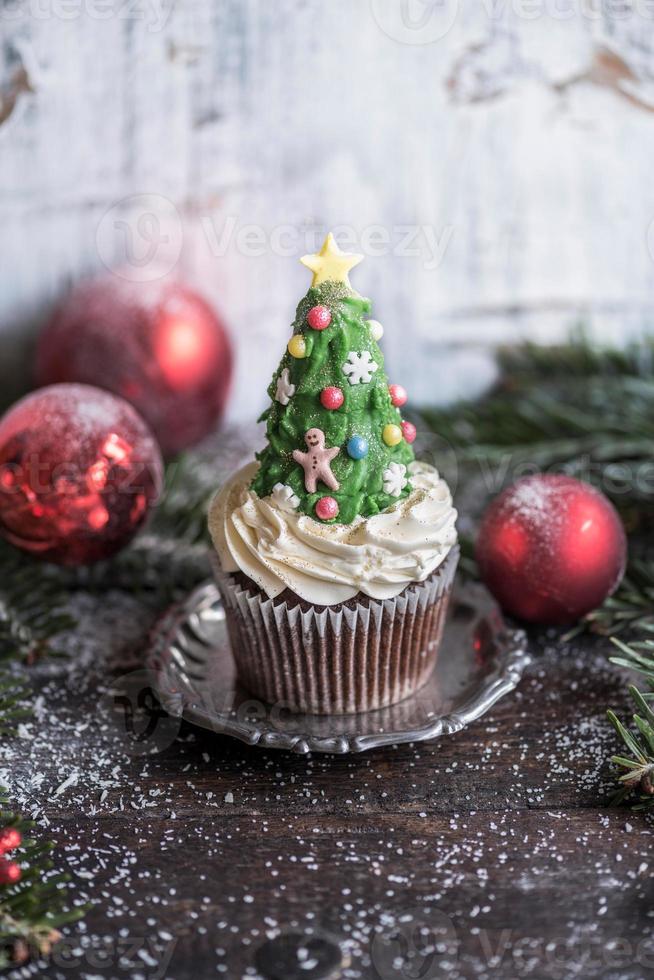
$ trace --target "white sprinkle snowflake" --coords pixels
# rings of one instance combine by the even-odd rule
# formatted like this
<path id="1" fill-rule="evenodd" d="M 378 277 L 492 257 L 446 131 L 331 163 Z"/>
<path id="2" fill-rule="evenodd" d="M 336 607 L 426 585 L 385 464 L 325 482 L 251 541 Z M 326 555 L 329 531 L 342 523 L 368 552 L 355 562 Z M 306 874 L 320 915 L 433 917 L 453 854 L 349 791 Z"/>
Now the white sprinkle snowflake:
<path id="1" fill-rule="evenodd" d="M 395 497 L 399 497 L 402 491 L 406 486 L 408 482 L 406 475 L 407 469 L 405 465 L 394 462 L 393 461 L 383 473 L 383 488 L 386 493 Z"/>
<path id="2" fill-rule="evenodd" d="M 273 500 L 279 509 L 290 514 L 299 507 L 300 501 L 298 497 L 293 491 L 291 487 L 280 483 L 274 484 L 272 495 Z"/>
<path id="3" fill-rule="evenodd" d="M 347 375 L 350 384 L 355 385 L 361 383 L 369 383 L 374 372 L 378 369 L 378 365 L 373 361 L 370 351 L 365 350 L 360 353 L 353 351 L 348 352 L 348 360 L 343 366 L 343 373 Z"/>
<path id="4" fill-rule="evenodd" d="M 296 387 L 290 382 L 290 374 L 288 368 L 284 368 L 277 379 L 277 385 L 275 399 L 284 406 L 286 406 L 295 393 Z"/>

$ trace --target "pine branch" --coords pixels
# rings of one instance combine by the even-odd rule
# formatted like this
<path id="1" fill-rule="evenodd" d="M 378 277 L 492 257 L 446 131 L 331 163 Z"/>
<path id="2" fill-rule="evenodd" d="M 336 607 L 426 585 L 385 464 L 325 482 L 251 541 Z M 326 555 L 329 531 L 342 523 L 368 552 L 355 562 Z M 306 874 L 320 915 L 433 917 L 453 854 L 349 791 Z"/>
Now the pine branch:
<path id="1" fill-rule="evenodd" d="M 568 341 L 562 344 L 543 346 L 528 342 L 518 346 L 505 347 L 500 350 L 498 359 L 505 385 L 509 386 L 515 378 L 522 385 L 563 378 L 582 378 L 592 376 L 629 376 L 651 378 L 654 373 L 654 338 L 644 338 L 619 349 L 601 346 L 591 341 L 583 327 L 579 325 L 572 330 Z"/>
<path id="2" fill-rule="evenodd" d="M 654 443 L 654 340 L 634 345 L 625 352 L 594 347 L 581 338 L 566 347 L 542 348 L 528 344 L 503 353 L 504 374 L 492 392 L 477 402 L 464 402 L 446 409 L 432 409 L 422 412 L 422 421 L 455 449 L 457 462 L 465 476 L 475 469 L 499 473 L 509 480 L 526 462 L 542 470 L 556 469 L 580 476 L 600 486 L 622 510 L 634 506 L 644 511 L 641 505 L 651 499 L 654 470 L 652 447 Z"/>
<path id="3" fill-rule="evenodd" d="M 613 596 L 609 597 L 601 607 L 585 617 L 585 625 L 594 632 L 609 636 L 614 636 L 625 631 L 654 632 L 654 560 L 634 559 L 629 562 L 627 573 L 620 586 Z"/>
<path id="4" fill-rule="evenodd" d="M 63 609 L 69 597 L 62 586 L 59 572 L 51 566 L 38 563 L 16 551 L 7 544 L 0 542 L 0 660 L 14 658 L 32 662 L 46 655 L 52 655 L 51 640 L 62 632 L 75 627 L 75 620 Z"/>
<path id="5" fill-rule="evenodd" d="M 611 640 L 623 655 L 610 658 L 612 663 L 632 670 L 639 674 L 644 681 L 646 688 L 644 692 L 630 684 L 629 691 L 637 709 L 633 717 L 634 730 L 624 726 L 613 711 L 609 710 L 607 714 L 627 750 L 628 755 L 615 755 L 611 760 L 621 771 L 619 778 L 622 787 L 612 802 L 620 802 L 629 797 L 634 797 L 633 808 L 639 810 L 648 809 L 654 806 L 654 712 L 651 707 L 654 702 L 654 639 L 648 639 L 628 645 L 616 637 Z"/>
<path id="6" fill-rule="evenodd" d="M 187 454 L 179 457 L 167 467 L 165 483 L 166 491 L 154 513 L 149 529 L 151 535 L 183 542 L 190 545 L 206 540 L 206 523 L 209 504 L 217 485 L 216 465 L 205 465 L 196 457 Z"/>
<path id="7" fill-rule="evenodd" d="M 21 879 L 14 884 L 0 884 L 0 969 L 48 955 L 60 936 L 59 929 L 64 925 L 77 921 L 86 912 L 83 908 L 72 909 L 67 907 L 66 898 L 67 890 L 61 887 L 69 881 L 68 876 L 54 873 L 51 856 L 52 844 L 41 844 L 30 836 L 34 825 L 8 809 L 7 791 L 0 787 L 0 832 L 8 828 L 16 829 L 22 837 L 20 848 L 10 856 L 21 868 Z"/>
<path id="8" fill-rule="evenodd" d="M 28 690 L 6 671 L 0 671 L 0 738 L 14 734 L 19 723 L 32 716 L 30 710 L 22 706 L 28 694 Z"/>
<path id="9" fill-rule="evenodd" d="M 544 388 L 517 394 L 495 393 L 478 403 L 460 405 L 452 411 L 429 411 L 422 414 L 430 427 L 455 448 L 459 465 L 469 470 L 473 465 L 505 469 L 508 476 L 525 462 L 543 469 L 556 468 L 585 477 L 601 485 L 618 503 L 651 498 L 652 448 L 654 441 L 654 382 L 626 377 L 611 381 L 597 377 L 572 386 L 565 392 Z"/>
<path id="10" fill-rule="evenodd" d="M 158 610 L 188 594 L 193 588 L 211 576 L 208 547 L 189 544 L 184 538 L 178 539 L 165 537 L 147 532 L 141 535 L 128 547 L 110 561 L 98 563 L 92 566 L 62 572 L 70 589 L 80 588 L 87 592 L 100 595 L 113 588 L 130 592 L 152 608 Z"/>

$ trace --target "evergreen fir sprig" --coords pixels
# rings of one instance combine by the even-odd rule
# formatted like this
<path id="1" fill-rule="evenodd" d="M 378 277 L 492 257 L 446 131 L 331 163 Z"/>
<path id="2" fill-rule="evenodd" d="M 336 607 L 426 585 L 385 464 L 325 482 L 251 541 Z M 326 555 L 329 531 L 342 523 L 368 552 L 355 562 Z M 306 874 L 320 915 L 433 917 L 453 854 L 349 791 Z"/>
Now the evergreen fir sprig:
<path id="1" fill-rule="evenodd" d="M 152 535 L 191 544 L 196 544 L 206 539 L 206 523 L 209 504 L 217 484 L 217 476 L 215 467 L 202 465 L 198 459 L 186 454 L 179 457 L 167 466 L 165 480 L 165 491 L 155 511 L 148 530 Z"/>
<path id="2" fill-rule="evenodd" d="M 612 657 L 610 662 L 637 672 L 644 681 L 647 690 L 643 691 L 631 684 L 628 690 L 638 711 L 633 716 L 634 730 L 627 729 L 611 709 L 607 714 L 629 754 L 612 756 L 612 761 L 621 772 L 619 780 L 622 785 L 613 802 L 621 802 L 628 797 L 633 797 L 633 809 L 648 809 L 654 806 L 654 712 L 652 708 L 654 701 L 654 638 L 627 644 L 616 637 L 611 640 L 621 652 L 621 656 Z M 654 637 L 654 626 L 648 629 Z"/>
<path id="3" fill-rule="evenodd" d="M 642 518 L 654 489 L 654 339 L 650 337 L 623 350 L 594 346 L 580 331 L 569 344 L 551 347 L 527 344 L 502 350 L 500 357 L 501 375 L 493 389 L 481 399 L 444 408 L 422 411 L 422 420 L 455 450 L 457 465 L 465 477 L 476 469 L 481 473 L 494 472 L 506 483 L 525 470 L 526 466 L 541 470 L 560 470 L 597 484 L 623 512 L 635 511 Z"/>
<path id="4" fill-rule="evenodd" d="M 67 875 L 54 873 L 51 855 L 52 845 L 37 842 L 30 835 L 34 825 L 10 810 L 6 790 L 0 787 L 0 832 L 7 828 L 15 828 L 22 836 L 21 848 L 11 855 L 21 868 L 21 880 L 14 884 L 0 885 L 0 969 L 48 955 L 60 936 L 59 928 L 80 919 L 86 910 L 82 908 L 73 909 L 67 908 L 65 883 L 69 880 Z"/>
<path id="5" fill-rule="evenodd" d="M 556 469 L 582 477 L 598 485 L 622 508 L 651 499 L 654 476 L 652 449 L 654 445 L 654 379 L 642 379 L 626 375 L 614 377 L 598 375 L 580 379 L 573 384 L 562 385 L 560 379 L 531 388 L 524 387 L 521 375 L 514 378 L 514 390 L 506 390 L 503 384 L 479 402 L 461 404 L 452 409 L 426 411 L 421 414 L 431 429 L 454 448 L 458 464 L 465 472 L 475 468 L 504 473 L 508 479 L 524 469 L 526 464 L 540 470 Z"/>
<path id="6" fill-rule="evenodd" d="M 547 379 L 580 378 L 598 376 L 628 376 L 651 378 L 654 374 L 654 337 L 644 337 L 621 348 L 603 346 L 592 341 L 583 327 L 579 325 L 571 331 L 569 338 L 565 343 L 544 346 L 529 342 L 499 349 L 498 360 L 505 386 L 510 387 L 517 377 L 519 385 L 533 384 Z"/>
<path id="7" fill-rule="evenodd" d="M 11 658 L 32 662 L 54 652 L 50 642 L 62 632 L 75 627 L 75 620 L 65 609 L 69 596 L 63 585 L 59 571 L 51 566 L 41 564 L 20 553 L 4 542 L 0 546 L 0 661 Z"/>
<path id="8" fill-rule="evenodd" d="M 118 589 L 132 593 L 153 609 L 158 610 L 188 594 L 192 589 L 211 575 L 208 553 L 208 548 L 190 544 L 187 540 L 164 537 L 147 532 L 141 535 L 127 548 L 110 560 L 87 567 L 66 571 L 69 588 L 80 588 L 87 592 L 99 595 L 110 589 Z"/>
<path id="9" fill-rule="evenodd" d="M 0 671 L 0 738 L 14 734 L 20 722 L 31 717 L 31 711 L 23 704 L 28 695 L 27 688 L 6 671 Z"/>
<path id="10" fill-rule="evenodd" d="M 626 631 L 633 633 L 637 631 L 654 632 L 654 559 L 634 559 L 629 562 L 627 573 L 618 589 L 602 606 L 585 617 L 585 626 L 598 633 L 608 636 L 614 636 Z"/>

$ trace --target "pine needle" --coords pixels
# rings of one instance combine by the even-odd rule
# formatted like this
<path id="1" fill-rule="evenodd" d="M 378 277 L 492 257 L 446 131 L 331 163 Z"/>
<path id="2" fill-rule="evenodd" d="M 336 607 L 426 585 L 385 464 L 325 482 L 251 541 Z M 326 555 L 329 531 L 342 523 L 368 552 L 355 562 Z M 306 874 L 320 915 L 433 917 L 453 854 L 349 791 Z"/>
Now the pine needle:
<path id="1" fill-rule="evenodd" d="M 624 784 L 621 800 L 631 796 L 634 809 L 648 809 L 654 806 L 654 713 L 649 702 L 654 699 L 654 640 L 645 640 L 628 644 L 615 637 L 611 639 L 622 655 L 610 658 L 613 664 L 635 670 L 644 680 L 648 691 L 644 692 L 630 684 L 629 691 L 637 711 L 632 717 L 635 731 L 622 724 L 613 711 L 607 713 L 610 720 L 631 755 L 625 756 L 614 756 L 611 761 L 618 767 L 619 781 Z"/>
<path id="2" fill-rule="evenodd" d="M 0 671 L 0 738 L 14 734 L 20 722 L 26 720 L 31 717 L 31 710 L 23 705 L 28 696 L 28 689 L 6 671 Z"/>
<path id="3" fill-rule="evenodd" d="M 70 596 L 62 583 L 60 571 L 48 565 L 41 564 L 18 552 L 5 543 L 0 543 L 0 661 L 11 658 L 32 662 L 55 652 L 50 642 L 62 632 L 75 627 L 75 620 L 64 610 Z"/>
<path id="4" fill-rule="evenodd" d="M 48 955 L 60 937 L 59 928 L 80 919 L 86 910 L 82 908 L 70 909 L 66 901 L 68 876 L 54 873 L 51 855 L 52 845 L 39 843 L 30 836 L 34 825 L 8 809 L 7 791 L 0 787 L 0 830 L 9 827 L 16 828 L 23 837 L 21 848 L 9 856 L 21 866 L 22 876 L 18 884 L 0 885 L 0 968 L 4 968 Z"/>

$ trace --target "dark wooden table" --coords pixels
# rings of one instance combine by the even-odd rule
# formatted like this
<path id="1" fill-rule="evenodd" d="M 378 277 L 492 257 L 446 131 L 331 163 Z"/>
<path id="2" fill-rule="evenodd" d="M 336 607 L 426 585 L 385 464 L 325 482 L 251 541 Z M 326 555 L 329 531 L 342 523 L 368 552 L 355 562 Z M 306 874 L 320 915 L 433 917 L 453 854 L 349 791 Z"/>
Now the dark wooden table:
<path id="1" fill-rule="evenodd" d="M 80 626 L 66 643 L 70 658 L 36 670 L 36 719 L 0 747 L 0 783 L 8 784 L 17 803 L 36 820 L 39 832 L 56 840 L 56 862 L 73 876 L 75 901 L 94 903 L 81 925 L 72 927 L 49 965 L 34 969 L 42 976 L 55 978 L 161 978 L 258 977 L 254 956 L 266 938 L 292 928 L 321 930 L 342 944 L 346 978 L 602 978 L 629 980 L 654 975 L 652 826 L 647 817 L 605 807 L 613 782 L 606 760 L 617 745 L 604 713 L 608 705 L 627 715 L 625 680 L 607 662 L 608 642 L 591 637 L 565 644 L 555 635 L 536 634 L 531 640 L 538 657 L 518 690 L 468 730 L 435 742 L 345 757 L 302 757 L 245 747 L 238 742 L 184 726 L 164 752 L 138 756 L 124 736 L 123 716 L 114 710 L 111 677 L 138 668 L 153 612 L 139 600 L 116 589 L 101 597 L 77 592 L 72 601 Z M 417 957 L 404 966 L 390 954 L 413 949 Z"/>

